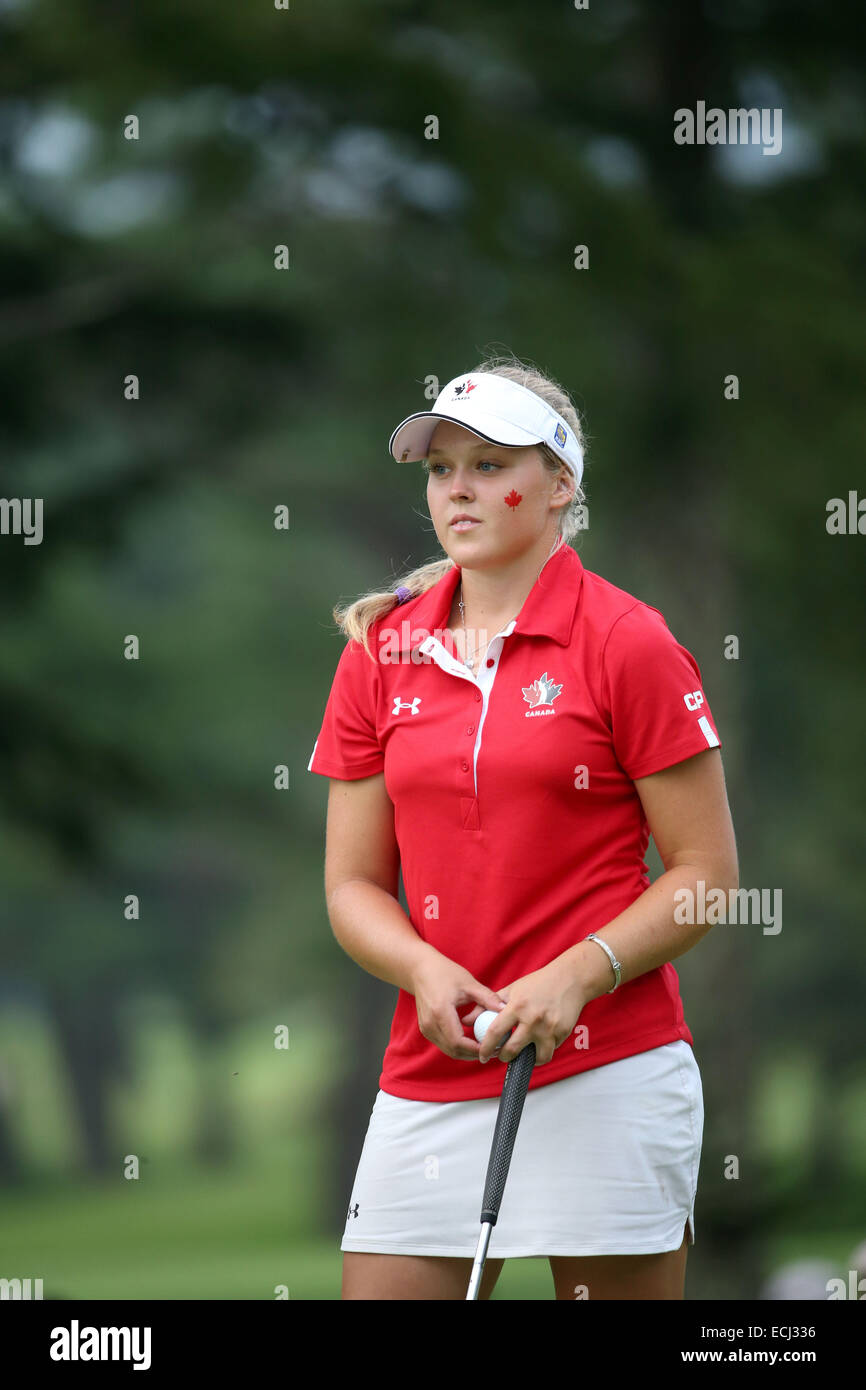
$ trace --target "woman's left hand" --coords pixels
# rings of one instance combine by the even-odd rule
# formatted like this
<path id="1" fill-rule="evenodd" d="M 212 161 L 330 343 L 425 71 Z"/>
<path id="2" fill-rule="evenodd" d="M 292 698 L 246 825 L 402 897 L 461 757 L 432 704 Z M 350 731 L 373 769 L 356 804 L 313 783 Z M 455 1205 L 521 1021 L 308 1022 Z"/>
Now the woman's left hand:
<path id="1" fill-rule="evenodd" d="M 572 1032 L 587 1001 L 582 983 L 574 977 L 574 968 L 566 969 L 554 961 L 541 969 L 525 976 L 496 991 L 506 1004 L 489 1026 L 480 1047 L 479 1061 L 484 1063 L 494 1056 L 507 1065 L 532 1041 L 536 1047 L 536 1065 L 543 1065 L 551 1060 L 554 1052 Z M 477 1006 L 461 1021 L 470 1028 L 484 1010 Z M 514 1030 L 497 1054 L 496 1046 L 510 1031 Z"/>

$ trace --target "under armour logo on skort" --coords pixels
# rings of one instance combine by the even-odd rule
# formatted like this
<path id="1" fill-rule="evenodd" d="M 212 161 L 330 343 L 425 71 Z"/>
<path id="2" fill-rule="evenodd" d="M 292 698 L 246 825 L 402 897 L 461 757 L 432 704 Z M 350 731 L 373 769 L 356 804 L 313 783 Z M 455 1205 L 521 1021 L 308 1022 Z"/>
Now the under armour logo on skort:
<path id="1" fill-rule="evenodd" d="M 351 1205 L 350 1206 L 347 1215 L 347 1221 L 351 1217 L 357 1218 L 359 1208 L 359 1204 L 356 1203 L 353 1209 Z"/>

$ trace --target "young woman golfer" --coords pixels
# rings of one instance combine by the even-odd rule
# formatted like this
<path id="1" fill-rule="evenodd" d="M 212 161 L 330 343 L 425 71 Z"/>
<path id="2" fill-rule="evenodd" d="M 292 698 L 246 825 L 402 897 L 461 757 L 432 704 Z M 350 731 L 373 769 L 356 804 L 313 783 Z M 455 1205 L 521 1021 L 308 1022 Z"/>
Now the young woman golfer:
<path id="1" fill-rule="evenodd" d="M 326 908 L 339 945 L 364 969 L 399 988 L 390 1037 L 351 1196 L 343 1241 L 343 1299 L 465 1299 L 479 1228 L 480 1205 L 505 1066 L 532 1040 L 537 1054 L 479 1297 L 488 1299 L 506 1258 L 548 1257 L 557 1299 L 682 1299 L 704 1124 L 702 1085 L 672 963 L 710 930 L 700 915 L 706 892 L 737 887 L 738 865 L 717 733 L 694 657 L 674 638 L 659 611 L 586 569 L 568 541 L 581 524 L 582 433 L 576 408 L 556 382 L 518 363 L 493 359 L 446 384 L 431 410 L 410 415 L 393 433 L 389 448 L 396 461 L 424 461 L 430 517 L 445 556 L 410 572 L 394 592 L 371 594 L 334 613 L 346 637 L 308 770 L 330 778 L 325 863 Z M 666 871 L 650 885 L 644 857 L 651 831 Z M 480 1045 L 472 1023 L 489 1008 L 500 1012 Z M 399 904 L 400 869 L 409 913 Z"/>

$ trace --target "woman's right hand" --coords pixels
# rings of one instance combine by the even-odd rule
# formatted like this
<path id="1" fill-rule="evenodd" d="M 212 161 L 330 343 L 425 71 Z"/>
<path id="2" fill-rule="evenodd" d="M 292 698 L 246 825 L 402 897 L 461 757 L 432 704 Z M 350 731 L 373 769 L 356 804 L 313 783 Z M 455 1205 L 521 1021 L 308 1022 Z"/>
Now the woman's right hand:
<path id="1" fill-rule="evenodd" d="M 434 950 L 424 956 L 413 972 L 412 980 L 420 1033 L 449 1056 L 457 1060 L 477 1060 L 481 1044 L 465 1036 L 457 1010 L 478 1005 L 495 1012 L 501 1011 L 505 1003 L 496 992 L 477 981 L 468 970 Z"/>

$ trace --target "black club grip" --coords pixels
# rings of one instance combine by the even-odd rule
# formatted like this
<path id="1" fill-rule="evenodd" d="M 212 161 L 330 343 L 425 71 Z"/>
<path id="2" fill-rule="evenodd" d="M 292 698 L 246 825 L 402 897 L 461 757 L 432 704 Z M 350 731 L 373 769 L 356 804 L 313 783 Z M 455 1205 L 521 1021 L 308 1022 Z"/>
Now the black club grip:
<path id="1" fill-rule="evenodd" d="M 496 1122 L 484 1190 L 481 1223 L 489 1222 L 491 1226 L 496 1223 L 507 1177 L 518 1127 L 536 1057 L 535 1043 L 529 1043 L 507 1066 Z"/>

